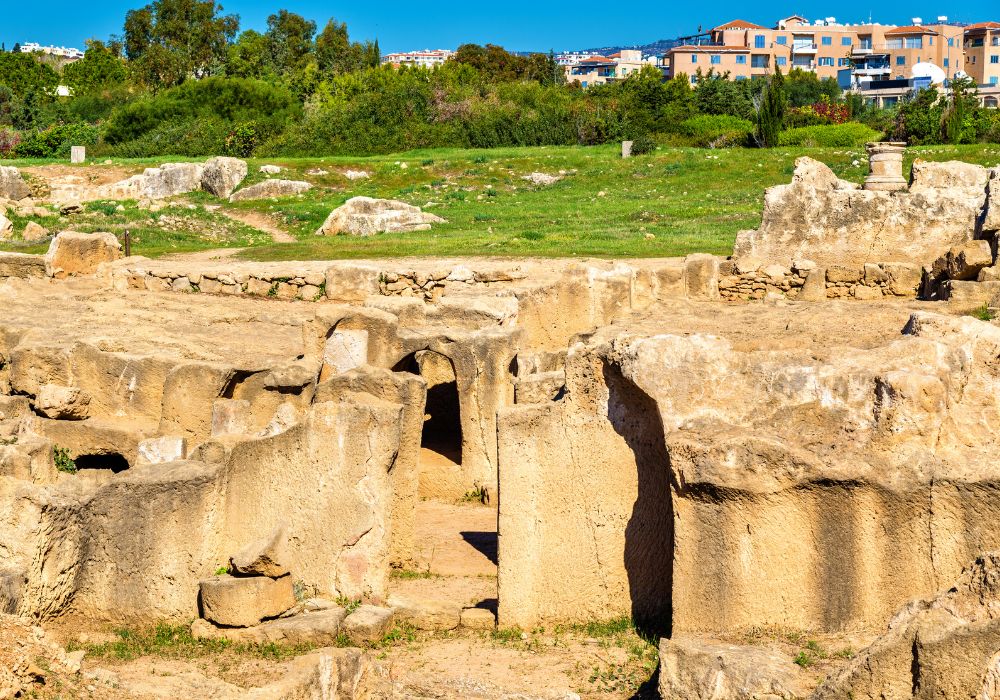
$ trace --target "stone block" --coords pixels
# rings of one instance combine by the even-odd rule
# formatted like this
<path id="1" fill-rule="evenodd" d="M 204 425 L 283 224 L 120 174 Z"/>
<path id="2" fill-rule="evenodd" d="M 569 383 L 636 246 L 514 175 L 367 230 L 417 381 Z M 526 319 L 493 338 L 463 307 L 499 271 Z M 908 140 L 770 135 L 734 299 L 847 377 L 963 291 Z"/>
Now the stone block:
<path id="1" fill-rule="evenodd" d="M 82 146 L 71 146 L 71 164 L 83 164 L 86 160 L 86 147 Z"/>
<path id="2" fill-rule="evenodd" d="M 389 606 L 393 608 L 397 621 L 410 623 L 418 629 L 432 631 L 436 630 L 442 631 L 455 629 L 459 626 L 462 612 L 462 606 L 454 602 L 433 598 L 426 598 L 410 595 L 392 594 L 388 601 Z"/>
<path id="3" fill-rule="evenodd" d="M 324 364 L 335 374 L 340 374 L 368 363 L 368 330 L 335 330 L 326 341 L 324 352 Z"/>
<path id="4" fill-rule="evenodd" d="M 828 266 L 826 273 L 826 278 L 829 283 L 856 283 L 861 281 L 863 277 L 863 269 L 848 267 L 838 265 Z"/>
<path id="5" fill-rule="evenodd" d="M 854 297 L 859 300 L 866 301 L 878 300 L 883 298 L 883 293 L 879 287 L 868 286 L 864 285 L 859 285 L 854 288 Z"/>
<path id="6" fill-rule="evenodd" d="M 186 458 L 187 443 L 185 438 L 176 436 L 163 436 L 139 441 L 138 446 L 138 464 L 162 464 L 182 460 Z"/>
<path id="7" fill-rule="evenodd" d="M 371 605 L 362 605 L 347 616 L 343 623 L 342 631 L 354 644 L 373 643 L 381 641 L 392 628 L 394 620 L 394 611 L 390 608 L 384 608 Z"/>
<path id="8" fill-rule="evenodd" d="M 826 282 L 826 269 L 821 267 L 815 267 L 809 271 L 801 290 L 797 297 L 798 300 L 805 301 L 824 301 L 827 299 Z"/>
<path id="9" fill-rule="evenodd" d="M 217 576 L 210 579 L 202 580 L 199 584 L 203 616 L 208 620 L 227 627 L 251 627 L 266 619 L 276 617 L 295 606 L 295 600 L 291 577 L 287 576 L 282 578 Z"/>
<path id="10" fill-rule="evenodd" d="M 284 526 L 279 526 L 266 537 L 251 543 L 242 549 L 230 559 L 231 568 L 242 575 L 264 576 L 272 578 L 279 578 L 288 574 L 290 570 L 283 564 L 286 539 Z"/>
<path id="11" fill-rule="evenodd" d="M 95 273 L 99 265 L 117 260 L 122 258 L 121 246 L 113 233 L 96 233 L 88 234 L 69 231 L 64 231 L 55 236 L 45 257 L 51 270 L 66 275 L 90 275 Z"/>
<path id="12" fill-rule="evenodd" d="M 198 639 L 227 639 L 234 642 L 264 644 L 268 643 L 292 645 L 334 646 L 338 644 L 343 624 L 347 614 L 345 608 L 335 607 L 267 621 L 255 626 L 245 628 L 219 627 L 204 619 L 195 620 L 191 628 L 192 636 Z"/>
<path id="13" fill-rule="evenodd" d="M 0 252 L 0 279 L 9 277 L 26 279 L 43 277 L 47 274 L 45 260 L 42 256 L 17 253 Z"/>
<path id="14" fill-rule="evenodd" d="M 217 399 L 212 406 L 212 436 L 216 437 L 228 435 L 246 435 L 252 433 L 251 426 L 250 404 L 247 400 Z"/>
<path id="15" fill-rule="evenodd" d="M 720 269 L 719 260 L 716 256 L 708 254 L 693 254 L 685 257 L 685 283 L 688 296 L 692 298 L 707 299 L 719 299 L 719 287 Z"/>
<path id="16" fill-rule="evenodd" d="M 63 420 L 85 420 L 89 415 L 89 409 L 91 398 L 88 393 L 78 388 L 48 384 L 44 384 L 40 388 L 35 399 L 35 408 L 40 414 L 49 418 Z"/>
<path id="17" fill-rule="evenodd" d="M 468 629 L 489 631 L 494 629 L 496 625 L 496 618 L 493 612 L 484 608 L 467 608 L 461 611 L 460 622 L 461 626 Z"/>

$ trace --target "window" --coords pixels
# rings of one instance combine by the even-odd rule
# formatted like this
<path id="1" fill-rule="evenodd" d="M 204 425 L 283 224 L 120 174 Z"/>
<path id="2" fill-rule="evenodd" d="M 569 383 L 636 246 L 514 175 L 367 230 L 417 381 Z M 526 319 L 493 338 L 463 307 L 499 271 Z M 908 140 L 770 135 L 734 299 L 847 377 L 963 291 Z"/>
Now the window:
<path id="1" fill-rule="evenodd" d="M 768 68 L 768 55 L 762 54 L 753 54 L 751 57 L 751 66 L 754 68 Z"/>
<path id="2" fill-rule="evenodd" d="M 819 57 L 819 66 L 834 66 L 834 59 L 831 57 Z"/>
<path id="3" fill-rule="evenodd" d="M 922 37 L 909 37 L 905 39 L 905 48 L 910 49 L 919 49 L 923 48 L 922 41 Z"/>
<path id="4" fill-rule="evenodd" d="M 849 67 L 850 65 L 850 60 L 847 58 L 838 58 L 838 67 Z"/>
<path id="5" fill-rule="evenodd" d="M 824 46 L 828 46 L 832 45 L 832 37 L 828 36 L 823 36 L 821 39 L 821 44 Z"/>
<path id="6" fill-rule="evenodd" d="M 787 45 L 787 37 L 785 36 L 777 36 L 775 40 L 775 43 L 779 45 Z"/>
<path id="7" fill-rule="evenodd" d="M 1000 55 L 991 55 L 990 59 L 990 63 L 992 64 L 996 64 L 1000 63 Z"/>
<path id="8" fill-rule="evenodd" d="M 692 59 L 691 62 L 693 63 L 697 63 L 697 56 L 696 54 L 692 54 L 691 59 Z"/>
<path id="9" fill-rule="evenodd" d="M 993 86 L 1000 84 L 1000 78 L 997 77 L 999 76 L 991 76 L 989 82 L 990 85 Z"/>
<path id="10" fill-rule="evenodd" d="M 928 37 L 928 42 L 929 46 L 933 46 L 934 44 L 934 39 L 931 35 L 931 37 Z"/>
<path id="11" fill-rule="evenodd" d="M 586 88 L 588 85 L 588 81 L 582 81 L 581 85 L 582 85 L 583 88 Z"/>
<path id="12" fill-rule="evenodd" d="M 713 65 L 717 65 L 721 64 L 721 56 L 717 54 L 714 54 L 710 56 L 710 63 Z"/>
<path id="13" fill-rule="evenodd" d="M 972 48 L 977 48 L 985 46 L 984 45 L 984 40 L 982 39 L 973 39 L 971 43 Z"/>
<path id="14" fill-rule="evenodd" d="M 697 82 L 697 78 L 696 76 L 692 76 L 690 77 L 690 81 L 692 84 L 696 84 Z"/>
<path id="15" fill-rule="evenodd" d="M 886 39 L 886 48 L 891 50 L 894 49 L 903 49 L 903 44 L 902 39 Z"/>
<path id="16" fill-rule="evenodd" d="M 737 81 L 742 81 L 747 79 L 747 76 L 741 75 L 739 75 L 735 77 L 736 82 Z"/>
<path id="17" fill-rule="evenodd" d="M 755 48 L 765 48 L 766 44 L 765 42 L 766 38 L 764 35 L 755 35 Z"/>
<path id="18" fill-rule="evenodd" d="M 841 42 L 842 46 L 852 46 L 852 41 L 851 37 L 842 37 L 842 38 Z"/>
<path id="19" fill-rule="evenodd" d="M 944 58 L 943 61 L 943 66 L 946 68 L 948 68 L 950 62 L 948 58 Z"/>
<path id="20" fill-rule="evenodd" d="M 746 56 L 744 55 L 737 55 L 736 58 L 736 63 L 739 65 L 745 65 L 746 63 Z"/>
<path id="21" fill-rule="evenodd" d="M 896 59 L 896 65 L 901 66 L 906 64 L 906 60 L 905 56 L 897 56 Z"/>
<path id="22" fill-rule="evenodd" d="M 780 56 L 776 57 L 776 64 L 779 66 L 785 66 L 787 63 L 787 58 L 783 56 Z"/>
<path id="23" fill-rule="evenodd" d="M 952 37 L 953 38 L 948 38 L 947 42 L 949 47 L 953 47 L 954 45 L 954 38 Z"/>

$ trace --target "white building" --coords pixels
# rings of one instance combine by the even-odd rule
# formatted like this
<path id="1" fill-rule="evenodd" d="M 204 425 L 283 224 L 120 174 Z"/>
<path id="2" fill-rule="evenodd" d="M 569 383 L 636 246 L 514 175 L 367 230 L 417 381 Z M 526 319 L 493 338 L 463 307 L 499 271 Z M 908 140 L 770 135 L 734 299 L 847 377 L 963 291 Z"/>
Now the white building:
<path id="1" fill-rule="evenodd" d="M 441 65 L 454 55 L 455 51 L 442 49 L 434 50 L 425 49 L 421 51 L 401 52 L 391 53 L 387 54 L 382 57 L 382 65 L 390 64 L 396 67 L 403 66 L 417 66 L 430 68 Z"/>
<path id="2" fill-rule="evenodd" d="M 84 58 L 84 52 L 76 48 L 68 47 L 44 46 L 37 43 L 30 42 L 21 45 L 19 50 L 23 53 L 42 53 L 74 61 Z"/>

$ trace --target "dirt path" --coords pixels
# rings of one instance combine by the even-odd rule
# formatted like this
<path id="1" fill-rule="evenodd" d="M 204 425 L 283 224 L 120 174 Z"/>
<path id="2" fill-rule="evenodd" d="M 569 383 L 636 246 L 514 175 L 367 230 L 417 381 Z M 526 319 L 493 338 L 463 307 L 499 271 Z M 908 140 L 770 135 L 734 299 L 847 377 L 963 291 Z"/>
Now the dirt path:
<path id="1" fill-rule="evenodd" d="M 243 210 L 237 210 L 222 208 L 217 211 L 228 218 L 265 232 L 271 235 L 273 241 L 277 243 L 293 243 L 298 240 L 286 231 L 277 226 L 271 217 L 260 212 Z"/>

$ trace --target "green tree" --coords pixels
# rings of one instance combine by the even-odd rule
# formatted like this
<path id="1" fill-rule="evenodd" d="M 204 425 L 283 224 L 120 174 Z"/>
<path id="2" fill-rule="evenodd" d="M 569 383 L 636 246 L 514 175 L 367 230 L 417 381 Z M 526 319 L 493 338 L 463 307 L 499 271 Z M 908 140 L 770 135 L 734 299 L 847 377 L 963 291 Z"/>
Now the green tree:
<path id="1" fill-rule="evenodd" d="M 268 41 L 273 64 L 281 75 L 300 71 L 313 51 L 313 38 L 316 33 L 316 23 L 297 14 L 283 9 L 276 14 L 270 15 L 267 21 L 268 29 L 265 35 Z"/>
<path id="2" fill-rule="evenodd" d="M 127 78 L 127 69 L 124 61 L 110 50 L 102 41 L 90 40 L 83 59 L 67 64 L 63 71 L 63 77 L 65 84 L 72 88 L 76 95 L 96 93 L 120 85 Z"/>
<path id="3" fill-rule="evenodd" d="M 225 71 L 227 76 L 245 78 L 263 79 L 276 74 L 269 41 L 267 37 L 254 30 L 246 30 L 240 34 L 236 42 L 229 46 Z"/>
<path id="4" fill-rule="evenodd" d="M 319 68 L 323 73 L 337 74 L 345 72 L 348 68 L 350 61 L 350 42 L 346 24 L 338 22 L 331 18 L 316 38 L 316 54 Z"/>
<path id="5" fill-rule="evenodd" d="M 976 114 L 979 109 L 977 84 L 970 78 L 965 77 L 952 80 L 950 85 L 951 91 L 950 101 L 946 96 L 941 98 L 943 103 L 942 108 L 943 136 L 945 141 L 952 144 L 969 143 L 974 141 L 976 134 L 975 124 Z"/>
<path id="6" fill-rule="evenodd" d="M 764 86 L 760 96 L 760 105 L 758 111 L 756 136 L 759 146 L 769 148 L 777 146 L 784 119 L 787 102 L 784 87 L 784 80 L 779 67 Z"/>
<path id="7" fill-rule="evenodd" d="M 0 81 L 11 89 L 15 95 L 23 97 L 30 91 L 41 92 L 50 95 L 59 82 L 59 76 L 50 66 L 37 62 L 32 54 L 16 52 L 0 54 Z"/>
<path id="8" fill-rule="evenodd" d="M 239 24 L 238 15 L 222 15 L 223 7 L 212 0 L 156 0 L 142 8 L 129 11 L 126 16 L 124 46 L 136 78 L 154 89 L 179 84 L 189 77 L 201 78 L 220 71 L 224 64 L 229 42 L 236 34 Z"/>

